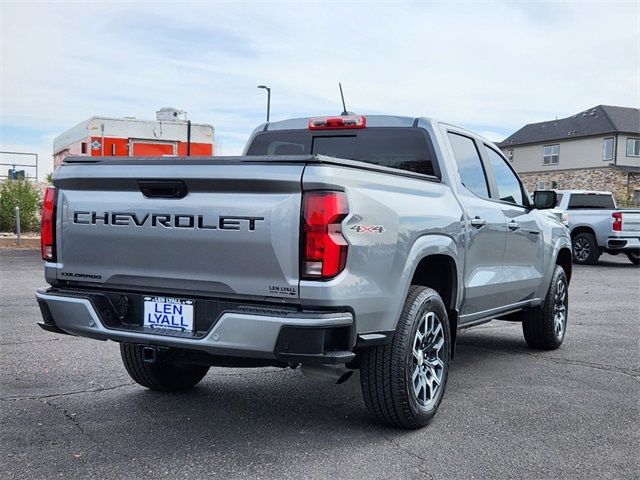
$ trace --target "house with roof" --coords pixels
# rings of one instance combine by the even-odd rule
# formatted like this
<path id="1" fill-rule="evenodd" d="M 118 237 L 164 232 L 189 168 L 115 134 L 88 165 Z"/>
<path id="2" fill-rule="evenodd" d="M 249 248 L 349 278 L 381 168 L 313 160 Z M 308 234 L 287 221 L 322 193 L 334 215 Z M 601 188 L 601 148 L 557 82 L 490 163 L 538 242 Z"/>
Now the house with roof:
<path id="1" fill-rule="evenodd" d="M 530 191 L 545 189 L 576 189 L 612 191 L 618 202 L 624 205 L 640 206 L 640 109 L 603 105 L 599 105 L 569 117 L 525 125 L 498 145 Z"/>

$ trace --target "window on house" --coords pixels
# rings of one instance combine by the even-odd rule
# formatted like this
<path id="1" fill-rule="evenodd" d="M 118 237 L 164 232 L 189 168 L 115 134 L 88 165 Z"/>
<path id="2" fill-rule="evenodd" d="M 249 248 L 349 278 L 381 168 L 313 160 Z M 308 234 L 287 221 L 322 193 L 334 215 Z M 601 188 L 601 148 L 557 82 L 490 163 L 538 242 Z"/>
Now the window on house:
<path id="1" fill-rule="evenodd" d="M 558 182 L 556 180 L 552 180 L 551 183 L 551 188 L 552 190 L 557 189 L 558 189 Z"/>
<path id="2" fill-rule="evenodd" d="M 543 181 L 538 181 L 536 184 L 536 189 L 539 190 L 544 190 L 545 188 L 545 182 Z"/>
<path id="3" fill-rule="evenodd" d="M 603 139 L 603 143 L 602 160 L 605 161 L 609 161 L 613 160 L 614 140 L 612 136 L 611 138 L 607 138 Z"/>
<path id="4" fill-rule="evenodd" d="M 557 165 L 559 162 L 559 144 L 553 145 L 545 145 L 543 148 L 543 165 Z"/>
<path id="5" fill-rule="evenodd" d="M 81 152 L 82 154 L 86 154 L 87 152 L 87 144 L 88 143 L 85 142 L 81 143 Z"/>
<path id="6" fill-rule="evenodd" d="M 513 162 L 514 156 L 514 150 L 512 149 L 508 149 L 507 153 L 507 157 L 510 162 Z"/>
<path id="7" fill-rule="evenodd" d="M 633 156 L 635 157 L 640 156 L 640 138 L 628 138 L 627 141 L 626 156 Z"/>

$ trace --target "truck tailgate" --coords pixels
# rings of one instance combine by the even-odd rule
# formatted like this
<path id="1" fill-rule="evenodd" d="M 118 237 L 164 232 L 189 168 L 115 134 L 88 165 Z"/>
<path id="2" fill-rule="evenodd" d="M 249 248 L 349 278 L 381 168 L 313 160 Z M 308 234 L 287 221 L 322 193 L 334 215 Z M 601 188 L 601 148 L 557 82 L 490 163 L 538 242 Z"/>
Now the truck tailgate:
<path id="1" fill-rule="evenodd" d="M 636 233 L 640 232 L 640 210 L 632 211 L 634 210 L 626 211 L 626 210 L 621 212 L 622 214 L 622 232 L 626 233 L 628 232 L 632 232 Z"/>
<path id="2" fill-rule="evenodd" d="M 222 159 L 181 164 L 174 159 L 161 158 L 138 162 L 67 163 L 57 171 L 54 183 L 58 189 L 56 279 L 102 287 L 173 292 L 292 298 L 298 297 L 298 248 L 302 174 L 305 163 L 256 163 L 226 162 Z"/>

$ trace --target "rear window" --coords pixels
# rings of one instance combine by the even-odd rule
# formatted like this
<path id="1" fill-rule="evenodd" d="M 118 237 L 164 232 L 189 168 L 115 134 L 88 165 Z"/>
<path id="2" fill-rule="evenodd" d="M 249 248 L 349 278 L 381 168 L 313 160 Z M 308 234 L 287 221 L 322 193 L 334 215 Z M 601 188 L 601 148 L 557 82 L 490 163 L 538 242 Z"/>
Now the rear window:
<path id="1" fill-rule="evenodd" d="M 612 195 L 598 194 L 571 194 L 568 205 L 568 209 L 616 209 Z"/>
<path id="2" fill-rule="evenodd" d="M 277 131 L 260 133 L 254 139 L 248 150 L 246 155 L 294 155 L 319 154 L 340 158 L 361 161 L 373 164 L 432 176 L 436 175 L 432 152 L 427 134 L 424 130 L 416 128 L 369 128 L 360 130 L 344 130 L 319 132 L 303 131 Z"/>
<path id="3" fill-rule="evenodd" d="M 563 194 L 557 194 L 556 208 L 557 206 L 558 208 L 561 203 L 563 196 Z"/>

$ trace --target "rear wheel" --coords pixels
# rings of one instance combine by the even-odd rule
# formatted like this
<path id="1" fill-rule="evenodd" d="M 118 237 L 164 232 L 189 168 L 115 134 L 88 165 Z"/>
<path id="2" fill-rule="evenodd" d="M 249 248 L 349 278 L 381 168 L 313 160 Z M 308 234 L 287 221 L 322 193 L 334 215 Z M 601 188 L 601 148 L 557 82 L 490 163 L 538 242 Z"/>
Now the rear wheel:
<path id="1" fill-rule="evenodd" d="M 536 349 L 551 350 L 559 348 L 565 336 L 568 316 L 568 284 L 566 275 L 562 267 L 556 266 L 548 292 L 541 308 L 530 309 L 524 312 L 523 321 L 523 331 L 525 340 L 529 347 Z"/>
<path id="2" fill-rule="evenodd" d="M 184 390 L 190 388 L 199 383 L 209 370 L 208 366 L 181 364 L 170 362 L 156 361 L 152 363 L 145 362 L 143 358 L 143 345 L 120 343 L 120 350 L 123 363 L 130 377 L 139 384 L 152 390 L 170 392 Z"/>
<path id="3" fill-rule="evenodd" d="M 435 415 L 443 397 L 448 376 L 451 337 L 448 316 L 441 297 L 432 289 L 419 286 L 411 286 L 391 344 L 370 348 L 362 353 L 361 370 L 361 387 L 365 403 L 370 412 L 380 421 L 390 426 L 413 429 L 425 426 Z"/>
<path id="4" fill-rule="evenodd" d="M 640 251 L 631 251 L 626 254 L 630 261 L 635 265 L 640 265 Z"/>
<path id="5" fill-rule="evenodd" d="M 596 237 L 590 233 L 584 232 L 576 235 L 573 239 L 573 258 L 575 263 L 580 264 L 592 265 L 596 264 L 601 254 L 601 252 L 597 244 Z"/>

